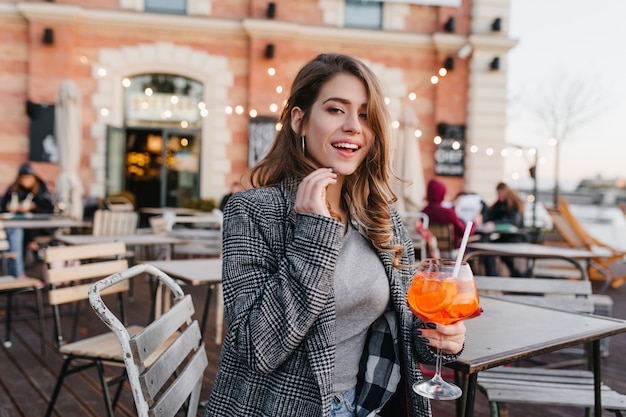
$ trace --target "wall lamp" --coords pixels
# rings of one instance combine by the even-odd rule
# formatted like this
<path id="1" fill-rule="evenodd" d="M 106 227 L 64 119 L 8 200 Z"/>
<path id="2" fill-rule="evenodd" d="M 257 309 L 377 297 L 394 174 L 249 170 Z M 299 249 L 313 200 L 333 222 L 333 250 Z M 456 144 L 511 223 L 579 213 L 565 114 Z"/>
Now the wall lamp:
<path id="1" fill-rule="evenodd" d="M 489 67 L 490 69 L 496 71 L 500 69 L 500 58 L 496 56 L 496 57 L 492 58 L 494 59 L 490 62 Z"/>
<path id="2" fill-rule="evenodd" d="M 491 30 L 495 32 L 497 32 L 501 31 L 502 27 L 502 20 L 500 17 L 496 17 L 498 18 L 495 18 L 491 25 Z"/>
<path id="3" fill-rule="evenodd" d="M 54 32 L 52 28 L 45 28 L 43 33 L 42 42 L 46 45 L 52 45 L 54 42 Z"/>
<path id="4" fill-rule="evenodd" d="M 455 19 L 454 17 L 450 17 L 446 22 L 444 25 L 444 28 L 446 32 L 454 32 L 455 30 Z"/>
<path id="5" fill-rule="evenodd" d="M 454 58 L 451 56 L 449 56 L 445 59 L 444 64 L 444 68 L 449 71 L 454 69 Z"/>
<path id="6" fill-rule="evenodd" d="M 275 2 L 269 2 L 267 8 L 266 13 L 266 17 L 272 19 L 275 17 L 276 10 L 276 6 Z"/>
<path id="7" fill-rule="evenodd" d="M 274 44 L 267 44 L 265 48 L 265 50 L 264 55 L 266 59 L 273 59 L 274 57 Z"/>

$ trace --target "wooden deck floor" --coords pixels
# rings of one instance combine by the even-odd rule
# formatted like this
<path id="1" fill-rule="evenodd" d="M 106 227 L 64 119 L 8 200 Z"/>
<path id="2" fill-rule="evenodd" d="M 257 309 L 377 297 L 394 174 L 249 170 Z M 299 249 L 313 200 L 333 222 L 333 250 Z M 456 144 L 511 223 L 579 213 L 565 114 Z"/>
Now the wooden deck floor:
<path id="1" fill-rule="evenodd" d="M 52 339 L 52 317 L 46 317 L 46 336 L 47 352 L 43 357 L 40 353 L 38 331 L 34 318 L 23 318 L 14 322 L 11 348 L 0 347 L 0 417 L 30 417 L 43 415 L 63 359 L 56 353 Z M 56 416 L 66 417 L 105 416 L 96 370 L 89 370 L 67 378 L 56 406 Z M 626 393 L 626 334 L 611 337 L 610 356 L 603 360 L 603 374 L 605 383 L 619 391 Z M 510 417 L 535 416 L 550 417 L 584 416 L 584 410 L 565 407 L 556 407 L 509 405 Z M 205 337 L 209 359 L 209 366 L 205 374 L 202 398 L 207 399 L 215 376 L 220 347 L 214 343 L 214 301 Z M 135 285 L 135 302 L 130 304 L 129 315 L 133 321 L 145 322 L 149 305 L 147 280 L 138 279 Z M 610 289 L 607 293 L 615 298 L 614 316 L 626 319 L 626 286 L 618 289 Z M 116 412 L 116 416 L 136 416 L 131 392 L 126 385 Z M 433 416 L 438 417 L 454 416 L 454 402 L 433 401 Z M 482 394 L 478 392 L 474 416 L 479 417 L 489 416 L 487 402 Z M 192 288 L 186 287 L 185 291 L 192 294 L 199 312 L 206 288 L 200 287 Z M 105 330 L 95 315 L 90 325 L 79 330 L 85 334 L 95 334 Z M 33 303 L 28 294 L 20 296 L 20 304 Z M 0 299 L 0 314 L 3 314 L 4 299 Z M 90 307 L 85 305 L 85 314 L 92 314 Z M 203 416 L 203 410 L 198 410 L 198 416 Z M 3 337 L 4 321 L 0 329 Z M 20 314 L 30 314 L 21 309 Z M 605 411 L 605 416 L 613 415 Z"/>

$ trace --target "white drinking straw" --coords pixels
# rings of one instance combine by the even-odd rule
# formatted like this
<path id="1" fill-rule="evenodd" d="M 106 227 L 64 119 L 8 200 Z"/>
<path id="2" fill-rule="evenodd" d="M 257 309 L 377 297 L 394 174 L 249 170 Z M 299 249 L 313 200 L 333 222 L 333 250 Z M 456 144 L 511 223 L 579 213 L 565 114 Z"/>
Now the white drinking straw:
<path id="1" fill-rule="evenodd" d="M 471 220 L 466 225 L 466 226 L 462 240 L 457 257 L 454 268 L 452 277 L 457 277 L 459 273 L 462 262 L 466 248 L 469 238 L 473 223 Z"/>

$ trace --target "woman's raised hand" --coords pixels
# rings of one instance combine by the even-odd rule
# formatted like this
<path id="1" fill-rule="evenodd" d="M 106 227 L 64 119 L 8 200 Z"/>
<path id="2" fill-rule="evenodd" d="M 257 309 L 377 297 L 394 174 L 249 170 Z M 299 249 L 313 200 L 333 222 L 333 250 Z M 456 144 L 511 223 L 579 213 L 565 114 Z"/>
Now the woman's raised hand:
<path id="1" fill-rule="evenodd" d="M 332 171 L 332 168 L 319 168 L 304 178 L 298 188 L 295 203 L 295 211 L 298 213 L 312 213 L 321 215 L 331 217 L 326 200 L 326 187 L 337 182 L 337 174 Z"/>

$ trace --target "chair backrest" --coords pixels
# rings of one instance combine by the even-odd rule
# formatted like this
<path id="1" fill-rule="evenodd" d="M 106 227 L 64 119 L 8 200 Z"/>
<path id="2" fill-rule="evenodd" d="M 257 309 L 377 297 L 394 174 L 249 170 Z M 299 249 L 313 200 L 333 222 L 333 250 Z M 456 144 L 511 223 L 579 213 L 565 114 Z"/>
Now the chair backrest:
<path id="1" fill-rule="evenodd" d="M 586 247 L 583 240 L 580 238 L 568 220 L 557 209 L 553 208 L 547 208 L 547 212 L 548 212 L 552 220 L 552 222 L 555 228 L 568 245 L 573 248 L 580 249 L 585 249 Z"/>
<path id="2" fill-rule="evenodd" d="M 158 416 L 168 417 L 175 416 L 188 399 L 187 417 L 196 416 L 204 370 L 209 365 L 198 322 L 192 319 L 194 309 L 190 295 L 185 295 L 179 285 L 167 275 L 149 264 L 141 264 L 98 281 L 89 290 L 89 298 L 91 306 L 100 318 L 116 335 L 122 347 L 124 361 L 139 417 Z M 130 335 L 125 324 L 107 307 L 100 295 L 133 277 L 145 276 L 145 272 L 152 275 L 171 291 L 174 302 L 172 307 L 137 334 Z"/>
<path id="3" fill-rule="evenodd" d="M 418 222 L 421 222 L 424 227 L 429 228 L 429 217 L 426 213 L 420 212 L 404 212 L 399 214 L 405 226 L 409 232 L 414 231 Z"/>
<path id="4" fill-rule="evenodd" d="M 0 275 L 5 274 L 5 275 L 9 273 L 8 268 L 8 261 L 7 256 L 10 248 L 8 240 L 7 233 L 2 222 L 0 220 L 0 263 L 1 261 L 0 267 L 2 268 L 0 271 Z"/>
<path id="5" fill-rule="evenodd" d="M 111 236 L 130 235 L 135 234 L 137 230 L 139 217 L 137 212 L 131 211 L 121 211 L 98 209 L 94 214 L 93 227 L 92 234 L 96 236 Z"/>
<path id="6" fill-rule="evenodd" d="M 571 229 L 582 243 L 584 248 L 588 250 L 592 250 L 596 247 L 604 247 L 608 248 L 609 246 L 602 242 L 601 242 L 587 232 L 572 212 L 566 199 L 562 197 L 559 197 L 556 209 L 561 216 L 565 219 Z"/>
<path id="7" fill-rule="evenodd" d="M 45 249 L 44 259 L 47 264 L 47 277 L 49 285 L 48 296 L 49 304 L 53 307 L 57 345 L 62 346 L 65 342 L 63 334 L 59 306 L 65 304 L 88 299 L 88 290 L 93 281 L 124 270 L 128 268 L 128 263 L 126 258 L 126 244 L 119 242 L 108 243 L 70 246 L 51 246 Z M 127 292 L 129 288 L 128 282 L 124 282 L 118 286 L 109 290 L 110 293 L 118 293 Z"/>
<path id="8" fill-rule="evenodd" d="M 172 225 L 167 235 L 183 239 L 185 243 L 175 245 L 174 250 L 175 254 L 180 255 L 185 255 L 189 257 L 220 257 L 222 248 L 222 225 L 223 217 L 215 214 L 208 214 L 196 216 L 179 216 L 174 218 L 171 223 Z"/>
<path id="9" fill-rule="evenodd" d="M 104 201 L 104 205 L 108 210 L 115 211 L 134 211 L 134 207 L 133 203 L 129 198 L 122 195 L 115 195 L 113 196 L 107 196 Z"/>
<path id="10" fill-rule="evenodd" d="M 169 227 L 167 219 L 161 216 L 151 216 L 149 219 L 151 230 L 155 235 L 163 236 L 167 235 L 168 231 L 168 227 Z"/>
<path id="11" fill-rule="evenodd" d="M 436 237 L 437 241 L 437 246 L 442 257 L 443 256 L 451 256 L 451 255 L 455 248 L 454 235 L 454 226 L 450 223 L 444 224 L 430 223 L 429 228 L 432 234 Z"/>
<path id="12" fill-rule="evenodd" d="M 546 278 L 526 278 L 490 277 L 476 276 L 475 280 L 480 295 L 491 295 L 541 306 L 550 307 L 586 313 L 594 313 L 594 306 L 592 298 L 592 288 L 590 280 L 577 280 Z"/>
<path id="13" fill-rule="evenodd" d="M 2 222 L 0 220 L 0 252 L 5 252 L 9 250 L 9 244 L 6 231 Z"/>

